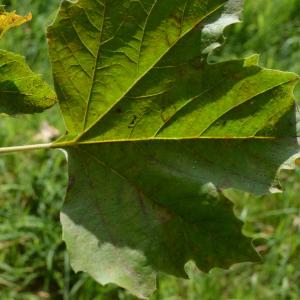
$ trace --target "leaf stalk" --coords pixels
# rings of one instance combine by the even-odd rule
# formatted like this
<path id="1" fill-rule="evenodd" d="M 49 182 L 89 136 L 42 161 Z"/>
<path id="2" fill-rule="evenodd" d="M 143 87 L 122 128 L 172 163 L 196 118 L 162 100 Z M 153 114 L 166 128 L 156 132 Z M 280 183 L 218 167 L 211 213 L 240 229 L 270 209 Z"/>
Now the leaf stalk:
<path id="1" fill-rule="evenodd" d="M 52 148 L 53 143 L 47 143 L 43 144 L 25 145 L 20 146 L 4 147 L 0 148 L 0 154 L 6 154 L 18 152 L 22 152 L 35 150 L 44 149 L 48 149 Z"/>

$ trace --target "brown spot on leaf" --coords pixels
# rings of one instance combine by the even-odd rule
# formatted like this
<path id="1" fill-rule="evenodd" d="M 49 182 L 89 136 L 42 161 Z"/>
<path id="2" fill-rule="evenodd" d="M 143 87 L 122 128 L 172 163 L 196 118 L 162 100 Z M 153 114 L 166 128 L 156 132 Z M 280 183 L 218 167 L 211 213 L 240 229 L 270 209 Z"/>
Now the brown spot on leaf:
<path id="1" fill-rule="evenodd" d="M 120 108 L 117 108 L 116 111 L 116 113 L 120 114 L 124 111 Z"/>

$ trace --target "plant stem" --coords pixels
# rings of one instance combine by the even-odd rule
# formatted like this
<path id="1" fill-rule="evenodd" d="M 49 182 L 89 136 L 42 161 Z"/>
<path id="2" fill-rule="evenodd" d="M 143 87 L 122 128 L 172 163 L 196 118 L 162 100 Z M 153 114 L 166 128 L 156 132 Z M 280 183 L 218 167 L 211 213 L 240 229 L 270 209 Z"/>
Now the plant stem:
<path id="1" fill-rule="evenodd" d="M 6 147 L 0 148 L 0 154 L 5 154 L 17 152 L 22 152 L 34 150 L 44 149 L 48 149 L 52 148 L 52 143 L 46 143 L 44 144 L 26 145 L 22 146 L 18 146 Z"/>

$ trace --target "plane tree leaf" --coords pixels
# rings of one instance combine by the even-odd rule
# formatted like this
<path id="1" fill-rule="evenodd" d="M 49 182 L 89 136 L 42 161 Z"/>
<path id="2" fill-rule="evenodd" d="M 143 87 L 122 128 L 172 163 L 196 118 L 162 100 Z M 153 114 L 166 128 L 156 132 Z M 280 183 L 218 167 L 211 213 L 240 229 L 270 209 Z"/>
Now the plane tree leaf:
<path id="1" fill-rule="evenodd" d="M 224 28 L 238 21 L 242 8 L 242 0 L 185 0 L 81 0 L 74 2 L 63 1 L 57 18 L 48 33 L 55 85 L 68 133 L 52 146 L 63 147 L 69 154 L 69 185 L 61 217 L 64 239 L 69 250 L 73 267 L 77 271 L 86 271 L 102 284 L 116 283 L 141 298 L 147 298 L 155 289 L 155 276 L 160 271 L 186 278 L 184 267 L 189 260 L 193 260 L 201 270 L 206 271 L 214 267 L 227 267 L 236 262 L 257 260 L 257 255 L 251 245 L 251 240 L 241 233 L 241 222 L 234 216 L 231 203 L 223 192 L 228 187 L 259 194 L 267 193 L 281 164 L 298 151 L 295 106 L 292 91 L 298 79 L 295 74 L 265 69 L 258 66 L 258 57 L 212 64 L 207 63 L 206 56 L 222 42 Z"/>
<path id="2" fill-rule="evenodd" d="M 34 73 L 29 67 L 22 56 L 2 50 L 0 50 L 0 114 L 9 115 L 40 112 L 50 107 L 56 103 L 56 95 L 52 88 L 42 79 L 41 75 Z"/>

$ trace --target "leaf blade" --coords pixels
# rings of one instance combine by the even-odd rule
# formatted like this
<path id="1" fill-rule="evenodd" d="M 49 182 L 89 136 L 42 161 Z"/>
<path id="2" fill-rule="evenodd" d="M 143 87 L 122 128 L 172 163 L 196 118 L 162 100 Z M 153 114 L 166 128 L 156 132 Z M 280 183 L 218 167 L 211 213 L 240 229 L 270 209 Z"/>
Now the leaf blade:
<path id="1" fill-rule="evenodd" d="M 22 56 L 2 50 L 0 50 L 0 113 L 6 115 L 29 114 L 41 112 L 49 108 L 57 102 L 56 95 L 52 88 L 44 81 L 40 75 L 33 72 L 31 70 L 27 65 L 24 58 Z"/>
<path id="2" fill-rule="evenodd" d="M 189 200 L 187 205 L 169 205 L 165 197 L 162 203 L 162 196 L 149 191 L 150 186 L 156 186 L 156 191 L 163 190 L 156 185 L 147 182 L 143 185 L 134 178 L 128 178 L 123 169 L 116 169 L 116 163 L 104 159 L 97 148 L 82 147 L 71 149 L 70 174 L 74 181 L 68 192 L 61 218 L 64 230 L 64 237 L 71 254 L 72 266 L 78 271 L 87 271 L 101 284 L 112 282 L 124 287 L 137 296 L 143 298 L 148 298 L 155 288 L 155 278 L 158 270 L 185 278 L 184 264 L 191 259 L 195 260 L 201 270 L 207 271 L 213 266 L 228 267 L 233 263 L 248 260 L 257 261 L 258 257 L 252 248 L 250 240 L 241 234 L 241 224 L 232 213 L 232 204 L 222 196 L 214 197 L 192 191 L 185 195 L 185 201 Z M 238 246 L 229 242 L 233 237 L 239 242 Z M 101 149 L 111 156 L 111 149 Z M 147 170 L 142 173 L 152 178 Z M 136 168 L 135 164 L 129 164 L 130 168 Z M 78 178 L 78 172 L 85 175 Z M 217 223 L 222 222 L 222 229 Z M 172 189 L 177 185 L 173 182 Z M 83 198 L 85 205 L 81 206 Z M 170 174 L 169 181 L 173 179 Z"/>

